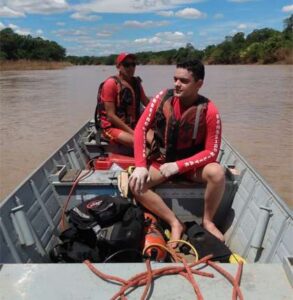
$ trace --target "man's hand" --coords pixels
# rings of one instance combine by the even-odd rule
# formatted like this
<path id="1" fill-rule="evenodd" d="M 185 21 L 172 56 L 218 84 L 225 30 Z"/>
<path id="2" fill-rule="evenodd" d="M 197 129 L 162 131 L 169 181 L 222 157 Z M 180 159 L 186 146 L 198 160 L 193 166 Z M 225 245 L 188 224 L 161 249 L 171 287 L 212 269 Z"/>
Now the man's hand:
<path id="1" fill-rule="evenodd" d="M 176 162 L 171 162 L 173 163 L 166 163 L 161 166 L 159 170 L 160 170 L 160 172 L 163 176 L 167 178 L 178 173 L 179 170 L 178 166 Z"/>
<path id="2" fill-rule="evenodd" d="M 131 189 L 134 193 L 142 193 L 145 187 L 146 183 L 150 181 L 150 178 L 149 173 L 147 168 L 143 167 L 136 167 L 134 171 L 131 175 L 129 179 L 129 185 Z"/>

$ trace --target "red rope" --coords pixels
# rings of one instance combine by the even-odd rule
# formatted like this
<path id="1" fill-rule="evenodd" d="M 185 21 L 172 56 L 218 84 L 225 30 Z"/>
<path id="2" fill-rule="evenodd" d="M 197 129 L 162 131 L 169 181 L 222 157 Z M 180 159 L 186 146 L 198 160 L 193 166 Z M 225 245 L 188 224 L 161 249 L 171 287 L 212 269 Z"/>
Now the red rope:
<path id="1" fill-rule="evenodd" d="M 195 280 L 190 268 L 187 263 L 185 259 L 183 257 L 182 259 L 182 263 L 184 264 L 186 271 L 188 275 L 187 277 L 190 282 L 192 285 L 196 295 L 199 300 L 203 300 L 203 297 L 198 285 Z"/>
<path id="2" fill-rule="evenodd" d="M 238 286 L 240 286 L 240 284 L 243 268 L 243 262 L 239 262 L 237 273 L 235 279 L 237 283 Z M 237 299 L 237 292 L 235 287 L 234 285 L 233 290 L 232 299 Z"/>
<path id="3" fill-rule="evenodd" d="M 127 284 L 128 281 L 125 280 L 119 277 L 106 274 L 100 271 L 96 268 L 94 266 L 89 260 L 85 260 L 84 262 L 92 272 L 102 279 L 106 281 L 116 281 L 118 283 L 123 284 Z"/>
<path id="4" fill-rule="evenodd" d="M 199 275 L 212 278 L 214 275 L 210 273 L 201 271 L 193 268 L 198 265 L 204 263 L 209 265 L 222 275 L 227 278 L 229 282 L 233 285 L 233 290 L 232 299 L 237 299 L 237 295 L 240 300 L 243 300 L 243 296 L 239 286 L 243 265 L 241 262 L 239 265 L 238 270 L 235 278 L 229 273 L 214 262 L 211 261 L 212 255 L 209 255 L 196 262 L 189 264 L 184 259 L 180 258 L 184 266 L 171 266 L 155 269 L 151 269 L 150 259 L 146 260 L 147 271 L 139 273 L 127 280 L 114 276 L 108 275 L 102 272 L 97 269 L 87 260 L 84 262 L 89 268 L 92 272 L 102 279 L 106 281 L 113 281 L 121 285 L 120 290 L 111 298 L 112 300 L 119 299 L 127 299 L 125 295 L 128 289 L 140 286 L 145 285 L 144 291 L 141 297 L 142 300 L 146 299 L 150 287 L 153 280 L 163 275 L 170 275 L 179 274 L 186 278 L 192 285 L 196 295 L 199 300 L 203 300 L 203 296 L 200 290 L 198 285 L 195 280 L 193 274 Z"/>
<path id="5" fill-rule="evenodd" d="M 146 299 L 147 295 L 153 279 L 153 275 L 151 267 L 150 259 L 148 259 L 146 260 L 147 274 L 147 280 L 145 288 L 143 293 L 141 299 L 142 300 Z"/>
<path id="6" fill-rule="evenodd" d="M 243 300 L 243 296 L 237 281 L 233 276 L 224 269 L 214 262 L 210 261 L 208 261 L 208 264 L 221 274 L 228 279 L 228 281 L 233 285 L 233 289 L 232 300 L 237 299 L 237 295 L 238 295 L 240 300 Z M 240 274 L 241 274 L 242 270 L 243 263 L 241 261 L 239 264 Z M 239 279 L 241 275 L 239 275 L 238 274 Z M 234 291 L 235 289 L 235 293 Z M 236 298 L 233 298 L 234 297 Z"/>

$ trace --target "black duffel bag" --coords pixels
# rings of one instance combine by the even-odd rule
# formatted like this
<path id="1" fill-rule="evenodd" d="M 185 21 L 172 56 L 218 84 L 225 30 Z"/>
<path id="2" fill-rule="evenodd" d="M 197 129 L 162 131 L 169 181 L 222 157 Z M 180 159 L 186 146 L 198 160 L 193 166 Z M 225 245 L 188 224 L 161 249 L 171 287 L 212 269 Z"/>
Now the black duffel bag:
<path id="1" fill-rule="evenodd" d="M 119 196 L 100 195 L 92 199 L 85 201 L 67 212 L 68 220 L 70 227 L 61 233 L 59 237 L 62 243 L 55 246 L 50 253 L 51 260 L 55 262 L 82 262 L 85 258 L 95 262 L 101 262 L 106 260 L 112 255 L 114 261 L 137 261 L 142 258 L 138 253 L 140 252 L 141 242 L 143 238 L 144 221 L 143 210 L 130 202 L 126 199 Z"/>

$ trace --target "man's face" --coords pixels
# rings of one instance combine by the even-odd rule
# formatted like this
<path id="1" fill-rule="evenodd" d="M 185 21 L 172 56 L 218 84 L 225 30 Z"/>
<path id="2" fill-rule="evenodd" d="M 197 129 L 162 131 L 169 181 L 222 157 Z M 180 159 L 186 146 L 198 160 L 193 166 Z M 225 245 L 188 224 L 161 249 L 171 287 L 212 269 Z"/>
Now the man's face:
<path id="1" fill-rule="evenodd" d="M 195 80 L 191 72 L 186 69 L 182 68 L 177 68 L 174 75 L 174 89 L 175 87 L 174 95 L 180 98 L 181 99 L 192 99 L 196 97 L 197 97 L 198 91 L 202 85 L 203 84 L 203 80 Z"/>
<path id="2" fill-rule="evenodd" d="M 134 76 L 135 71 L 136 63 L 135 59 L 131 58 L 132 57 L 127 57 L 124 61 L 117 66 L 117 67 L 122 75 L 127 78 L 130 78 Z"/>

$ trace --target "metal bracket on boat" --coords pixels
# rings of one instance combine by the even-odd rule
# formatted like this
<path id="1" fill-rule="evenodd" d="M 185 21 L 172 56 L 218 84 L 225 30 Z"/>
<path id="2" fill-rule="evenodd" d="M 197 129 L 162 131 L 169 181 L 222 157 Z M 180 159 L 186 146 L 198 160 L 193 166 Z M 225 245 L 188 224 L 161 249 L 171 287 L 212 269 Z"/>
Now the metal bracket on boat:
<path id="1" fill-rule="evenodd" d="M 224 165 L 225 167 L 226 176 L 231 180 L 234 182 L 232 183 L 238 183 L 242 177 L 242 173 L 238 170 L 234 164 L 233 165 L 229 164 L 230 165 Z"/>
<path id="2" fill-rule="evenodd" d="M 293 257 L 285 257 L 283 261 L 283 266 L 286 273 L 288 279 L 293 289 Z"/>
<path id="3" fill-rule="evenodd" d="M 269 220 L 272 214 L 272 209 L 265 207 L 261 206 L 263 207 L 260 207 L 260 212 L 259 212 L 257 224 L 251 241 L 251 247 L 258 249 L 262 248 L 262 246 L 264 238 L 267 228 Z"/>
<path id="4" fill-rule="evenodd" d="M 50 174 L 49 178 L 50 182 L 52 182 L 61 181 L 62 177 L 66 174 L 67 170 L 66 165 L 58 165 L 57 164 L 55 173 Z"/>
<path id="5" fill-rule="evenodd" d="M 23 210 L 23 204 L 11 209 L 11 214 L 12 222 L 19 239 L 21 245 L 30 246 L 34 245 L 35 241 L 29 225 L 25 214 Z"/>
<path id="6" fill-rule="evenodd" d="M 88 134 L 82 137 L 81 140 L 82 144 L 86 144 L 91 143 L 95 144 L 96 143 L 95 138 L 95 134 L 94 130 L 90 130 L 89 132 L 88 130 Z"/>
<path id="7" fill-rule="evenodd" d="M 73 169 L 81 169 L 81 167 L 76 155 L 75 150 L 74 148 L 68 148 L 67 153 L 68 155 L 68 159 L 70 164 Z"/>

